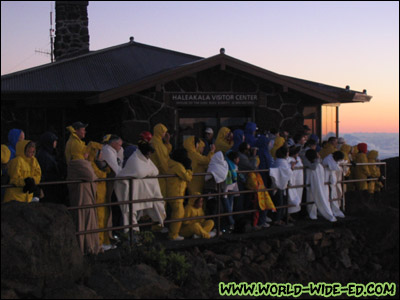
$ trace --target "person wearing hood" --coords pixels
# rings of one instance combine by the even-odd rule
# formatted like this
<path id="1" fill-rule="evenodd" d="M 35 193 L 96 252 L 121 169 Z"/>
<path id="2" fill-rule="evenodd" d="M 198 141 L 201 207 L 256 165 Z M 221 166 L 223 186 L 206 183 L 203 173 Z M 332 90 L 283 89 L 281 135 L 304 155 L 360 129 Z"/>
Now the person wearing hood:
<path id="1" fill-rule="evenodd" d="M 22 140 L 16 143 L 16 157 L 9 162 L 8 171 L 10 179 L 9 183 L 15 185 L 15 188 L 7 188 L 4 197 L 4 201 L 7 202 L 14 200 L 21 202 L 31 202 L 33 198 L 33 194 L 37 189 L 36 185 L 40 183 L 41 173 L 40 165 L 35 157 L 35 153 L 36 147 L 35 143 L 29 140 Z"/>
<path id="2" fill-rule="evenodd" d="M 147 199 L 163 199 L 157 178 L 145 178 L 159 175 L 159 171 L 150 158 L 154 150 L 150 144 L 152 137 L 150 132 L 145 131 L 140 134 L 138 145 L 138 149 L 131 155 L 123 169 L 116 175 L 119 177 L 134 177 L 137 179 L 131 179 L 132 183 L 132 198 L 129 198 L 129 180 L 117 181 L 115 184 L 115 191 L 119 202 L 120 201 Z M 153 221 L 158 223 L 162 228 L 164 225 L 164 221 L 166 217 L 165 206 L 164 201 L 156 201 L 152 202 L 145 202 L 133 203 L 132 220 L 132 224 L 137 224 L 142 215 L 148 215 Z M 125 204 L 121 206 L 124 226 L 129 225 L 129 205 Z M 139 227 L 133 227 L 133 231 L 140 232 Z M 155 226 L 152 230 L 158 230 L 159 226 Z M 126 227 L 125 232 L 129 231 Z"/>
<path id="3" fill-rule="evenodd" d="M 230 129 L 226 127 L 223 127 L 219 130 L 215 144 L 216 147 L 215 152 L 221 151 L 224 154 L 229 150 L 231 149 L 234 143 L 233 142 L 233 135 Z"/>
<path id="4" fill-rule="evenodd" d="M 214 228 L 214 221 L 210 219 L 207 220 L 203 219 L 197 219 L 193 220 L 184 221 L 180 230 L 180 235 L 187 239 L 191 237 L 196 238 L 204 238 L 208 239 L 213 237 L 216 235 L 214 231 L 210 231 Z M 203 209 L 203 197 L 197 197 L 195 198 L 190 198 L 185 208 L 184 217 L 185 218 L 197 217 L 201 217 L 205 215 Z M 195 196 L 201 193 L 196 193 Z"/>
<path id="5" fill-rule="evenodd" d="M 66 144 L 65 151 L 66 163 L 68 164 L 71 160 L 80 159 L 85 159 L 86 153 L 86 146 L 83 140 L 86 135 L 86 128 L 89 124 L 84 124 L 81 122 L 76 122 L 66 128 L 70 132 L 70 136 Z"/>
<path id="6" fill-rule="evenodd" d="M 357 154 L 355 158 L 354 162 L 358 164 L 361 163 L 368 163 L 367 153 L 368 151 L 368 147 L 366 143 L 359 143 L 357 146 L 359 152 Z M 358 165 L 355 167 L 354 178 L 357 179 L 367 179 L 371 177 L 371 175 L 370 170 L 368 165 Z M 356 182 L 356 189 L 360 191 L 367 191 L 368 189 L 368 182 L 364 181 L 360 182 Z"/>
<path id="7" fill-rule="evenodd" d="M 151 159 L 155 165 L 158 169 L 160 175 L 164 175 L 168 173 L 168 169 L 170 157 L 169 156 L 172 150 L 172 146 L 170 143 L 170 135 L 168 131 L 167 127 L 160 123 L 158 123 L 153 130 L 153 136 L 151 140 L 151 144 L 154 149 L 154 153 L 151 155 Z M 162 195 L 165 197 L 167 194 L 167 187 L 165 178 L 159 178 L 159 183 Z"/>
<path id="8" fill-rule="evenodd" d="M 319 144 L 319 137 L 315 134 L 311 134 L 308 140 L 312 139 L 313 140 L 314 140 L 316 144 L 316 149 L 314 149 L 318 152 L 320 152 L 321 148 Z"/>
<path id="9" fill-rule="evenodd" d="M 256 124 L 252 122 L 248 122 L 245 127 L 244 136 L 245 134 L 245 142 L 247 142 L 250 146 L 251 147 L 255 147 L 256 142 L 257 140 L 255 136 L 257 128 Z M 237 151 L 236 149 L 235 151 Z"/>
<path id="10" fill-rule="evenodd" d="M 188 156 L 191 161 L 191 164 L 193 173 L 202 173 L 206 172 L 206 170 L 215 151 L 215 146 L 211 145 L 210 153 L 206 156 L 202 155 L 204 149 L 205 143 L 198 138 L 194 136 L 189 136 L 184 142 L 183 146 L 187 150 Z M 190 195 L 194 195 L 196 193 L 202 193 L 204 186 L 204 176 L 193 176 L 193 178 L 188 184 L 188 190 Z"/>
<path id="11" fill-rule="evenodd" d="M 370 173 L 373 178 L 379 178 L 379 181 L 372 181 L 368 182 L 368 191 L 370 194 L 374 194 L 375 192 L 379 192 L 383 186 L 380 168 L 379 165 L 369 165 L 368 168 L 369 166 Z M 368 161 L 370 163 L 374 163 L 379 162 L 378 155 L 379 157 L 379 152 L 375 150 L 370 150 L 367 155 Z"/>
<path id="12" fill-rule="evenodd" d="M 25 135 L 23 131 L 20 129 L 11 129 L 8 134 L 8 147 L 10 151 L 11 155 L 10 156 L 10 160 L 16 157 L 16 146 L 17 142 L 25 139 Z"/>
<path id="13" fill-rule="evenodd" d="M 57 154 L 56 149 L 58 138 L 54 133 L 50 132 L 46 132 L 40 136 L 40 147 L 37 155 L 36 156 L 39 164 L 41 168 L 42 172 L 41 182 L 62 181 L 64 178 L 62 170 L 65 170 L 57 158 Z M 47 185 L 41 187 L 45 196 L 41 200 L 41 202 L 48 202 L 62 204 L 67 205 L 65 197 L 66 193 L 66 185 Z"/>
<path id="14" fill-rule="evenodd" d="M 168 163 L 168 174 L 175 175 L 175 177 L 167 178 L 166 183 L 168 187 L 167 192 L 167 197 L 175 197 L 184 196 L 187 185 L 192 179 L 192 173 L 191 160 L 188 158 L 186 149 L 177 149 L 171 154 L 171 158 Z M 171 216 L 171 220 L 183 218 L 184 212 L 183 199 L 177 199 L 175 200 L 167 200 L 168 205 L 172 208 Z M 185 238 L 179 235 L 182 222 L 175 222 L 170 224 L 169 229 L 169 239 L 176 241 L 180 241 Z"/>
<path id="15" fill-rule="evenodd" d="M 308 204 L 307 209 L 310 219 L 315 220 L 317 219 L 318 212 L 326 219 L 331 222 L 336 222 L 337 220 L 332 211 L 331 206 L 329 200 L 329 187 L 325 183 L 325 175 L 324 168 L 320 162 L 318 154 L 314 149 L 308 149 L 305 155 L 310 165 L 306 169 L 306 180 L 305 184 L 307 185 L 307 202 L 315 202 L 312 204 Z"/>

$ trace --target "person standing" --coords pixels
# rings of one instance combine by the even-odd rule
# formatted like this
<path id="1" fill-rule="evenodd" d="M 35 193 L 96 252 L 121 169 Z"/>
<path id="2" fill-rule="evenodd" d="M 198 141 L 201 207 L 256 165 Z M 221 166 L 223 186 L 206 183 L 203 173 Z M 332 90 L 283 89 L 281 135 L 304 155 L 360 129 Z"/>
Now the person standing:
<path id="1" fill-rule="evenodd" d="M 67 165 L 71 160 L 80 159 L 85 159 L 84 155 L 85 155 L 86 146 L 83 140 L 86 135 L 86 128 L 88 125 L 81 122 L 76 122 L 66 128 L 70 132 L 70 136 L 66 144 L 65 151 L 65 156 Z"/>
<path id="2" fill-rule="evenodd" d="M 172 150 L 172 146 L 170 143 L 170 135 L 168 131 L 167 127 L 160 123 L 154 126 L 153 132 L 153 136 L 151 140 L 151 144 L 154 149 L 154 153 L 151 154 L 151 159 L 159 171 L 159 175 L 164 175 L 168 173 L 168 169 L 170 157 L 169 156 Z M 162 195 L 165 197 L 167 194 L 167 187 L 165 178 L 159 178 L 159 183 Z"/>
<path id="3" fill-rule="evenodd" d="M 230 129 L 226 127 L 223 127 L 219 130 L 215 144 L 216 148 L 215 152 L 221 151 L 224 154 L 229 150 L 231 149 L 234 143 L 233 140 L 233 135 Z"/>
<path id="4" fill-rule="evenodd" d="M 207 156 L 211 149 L 211 144 L 212 146 L 215 142 L 214 136 L 214 132 L 212 128 L 208 127 L 207 129 L 206 127 L 205 134 L 204 143 L 205 145 L 203 155 Z"/>

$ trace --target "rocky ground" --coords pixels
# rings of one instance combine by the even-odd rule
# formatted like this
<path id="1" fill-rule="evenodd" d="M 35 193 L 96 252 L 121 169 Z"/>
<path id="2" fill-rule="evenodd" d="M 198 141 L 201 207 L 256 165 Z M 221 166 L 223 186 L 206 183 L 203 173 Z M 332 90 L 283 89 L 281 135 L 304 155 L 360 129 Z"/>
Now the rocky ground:
<path id="1" fill-rule="evenodd" d="M 342 283 L 395 282 L 398 299 L 399 267 L 398 158 L 388 161 L 388 189 L 372 200 L 359 193 L 347 193 L 346 218 L 334 224 L 324 221 L 298 220 L 293 227 L 275 227 L 251 233 L 226 235 L 210 240 L 186 240 L 182 242 L 169 242 L 155 243 L 149 240 L 141 247 L 130 248 L 125 244 L 116 249 L 97 256 L 79 258 L 71 233 L 74 224 L 68 222 L 66 210 L 37 204 L 26 205 L 2 204 L 2 243 L 1 247 L 2 281 L 2 299 L 11 298 L 82 298 L 91 299 L 112 298 L 117 299 L 140 298 L 221 298 L 218 293 L 218 282 L 285 282 L 306 284 L 310 282 L 337 282 Z M 35 217 L 31 215 L 32 205 L 36 205 Z M 29 228 L 24 234 L 22 228 Z"/>

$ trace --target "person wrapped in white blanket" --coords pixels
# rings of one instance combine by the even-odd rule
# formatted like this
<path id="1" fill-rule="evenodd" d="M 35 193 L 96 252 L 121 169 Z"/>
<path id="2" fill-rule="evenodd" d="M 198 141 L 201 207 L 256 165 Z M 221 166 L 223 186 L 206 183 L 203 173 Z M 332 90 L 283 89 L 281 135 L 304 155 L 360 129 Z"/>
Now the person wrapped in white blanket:
<path id="1" fill-rule="evenodd" d="M 275 207 L 287 205 L 285 204 L 286 197 L 284 197 L 285 190 L 287 187 L 288 183 L 292 176 L 295 162 L 289 164 L 288 160 L 289 150 L 285 144 L 276 151 L 276 158 L 270 170 L 270 176 L 272 180 L 272 187 L 278 189 L 273 192 L 273 197 L 272 197 Z M 287 225 L 282 219 L 284 216 L 286 209 L 282 208 L 278 209 L 277 207 L 277 211 L 275 220 L 274 225 L 280 226 Z"/>
<path id="2" fill-rule="evenodd" d="M 319 156 L 317 152 L 312 149 L 306 150 L 306 157 L 309 162 L 306 171 L 306 185 L 311 185 L 307 187 L 307 202 L 315 202 L 312 204 L 308 204 L 307 209 L 310 219 L 317 219 L 317 211 L 326 219 L 331 222 L 336 222 L 337 220 L 332 211 L 331 206 L 329 202 L 329 188 L 325 184 L 325 176 L 324 167 L 321 165 Z"/>
<path id="3" fill-rule="evenodd" d="M 304 184 L 303 165 L 299 155 L 301 148 L 300 146 L 291 146 L 289 149 L 289 154 L 288 163 L 295 163 L 293 173 L 291 177 L 289 182 L 290 186 L 296 186 Z M 303 191 L 303 187 L 298 188 L 292 188 L 288 190 L 288 204 L 294 206 L 288 208 L 288 213 L 293 214 L 298 212 L 302 209 L 300 205 L 302 200 Z M 294 221 L 290 215 L 288 220 Z"/>
<path id="4" fill-rule="evenodd" d="M 116 181 L 114 190 L 119 201 L 123 201 L 143 199 L 159 199 L 163 198 L 157 178 L 151 179 L 146 179 L 145 177 L 157 176 L 159 172 L 157 168 L 151 160 L 150 155 L 155 151 L 149 143 L 151 139 L 151 133 L 147 132 L 142 132 L 138 144 L 138 148 L 131 156 L 126 163 L 125 167 L 116 175 L 120 177 L 132 176 L 138 179 L 132 179 L 133 192 L 132 199 L 129 199 L 129 180 Z M 159 223 L 163 228 L 166 215 L 164 201 L 158 201 L 156 202 L 151 202 L 133 203 L 133 209 L 132 224 L 136 224 L 142 215 L 148 215 L 154 221 Z M 129 205 L 124 203 L 121 208 L 124 226 L 129 224 Z M 139 231 L 139 227 L 134 227 L 134 231 Z M 129 231 L 125 228 L 125 232 Z"/>
<path id="5" fill-rule="evenodd" d="M 341 184 L 336 182 L 342 178 L 337 178 L 337 173 L 343 170 L 341 168 L 338 163 L 344 159 L 344 155 L 342 151 L 337 151 L 331 154 L 330 154 L 324 158 L 322 163 L 324 167 L 325 171 L 325 182 L 329 182 L 330 186 L 325 185 L 325 187 L 328 191 L 330 200 L 336 199 L 342 196 L 342 191 Z M 331 201 L 330 203 L 333 214 L 336 217 L 344 218 L 345 217 L 343 213 L 340 209 L 339 201 Z M 329 191 L 329 186 L 330 188 L 330 194 Z"/>

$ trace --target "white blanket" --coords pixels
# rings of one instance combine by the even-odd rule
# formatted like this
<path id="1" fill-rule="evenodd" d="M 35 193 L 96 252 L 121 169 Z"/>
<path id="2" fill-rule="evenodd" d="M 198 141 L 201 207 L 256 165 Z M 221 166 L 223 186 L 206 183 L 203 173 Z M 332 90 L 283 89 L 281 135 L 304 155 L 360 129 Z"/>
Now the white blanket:
<path id="1" fill-rule="evenodd" d="M 300 205 L 302 200 L 303 188 L 293 188 L 288 190 L 288 204 L 291 205 L 295 205 L 295 207 L 290 207 L 288 208 L 288 212 L 289 214 L 299 212 L 301 209 Z M 294 169 L 293 172 L 289 182 L 291 186 L 301 185 L 305 184 L 304 183 L 303 169 L 297 169 L 299 170 Z M 297 158 L 297 163 L 296 163 L 295 168 L 299 167 L 303 167 L 303 165 L 300 158 Z M 295 162 L 296 162 L 296 161 L 293 157 L 289 157 L 288 161 L 290 162 L 288 163 Z"/>
<path id="2" fill-rule="evenodd" d="M 317 211 L 326 219 L 332 222 L 337 221 L 333 214 L 329 200 L 329 190 L 328 186 L 324 184 L 325 177 L 323 165 L 319 164 L 315 170 L 307 169 L 306 172 L 306 185 L 310 184 L 311 186 L 307 188 L 307 202 L 314 202 L 316 203 L 307 205 L 308 214 L 311 219 L 317 219 Z"/>
<path id="3" fill-rule="evenodd" d="M 207 172 L 211 172 L 213 176 L 217 184 L 225 181 L 228 173 L 229 167 L 228 169 L 228 164 L 224 158 L 223 152 L 219 151 L 213 155 L 208 166 Z M 205 179 L 206 181 L 212 178 L 210 175 L 206 175 Z"/>
<path id="4" fill-rule="evenodd" d="M 337 199 L 342 197 L 342 191 L 341 184 L 337 184 L 338 178 L 338 174 L 341 177 L 342 170 L 338 163 L 333 158 L 332 153 L 323 159 L 323 164 L 325 168 L 325 181 L 330 183 L 330 191 L 329 200 Z M 334 201 L 330 202 L 332 211 L 335 217 L 345 218 L 345 217 L 339 206 L 340 201 Z"/>
<path id="5" fill-rule="evenodd" d="M 270 170 L 270 176 L 274 185 L 274 187 L 276 187 L 281 190 L 285 190 L 287 187 L 288 183 L 291 178 L 293 174 L 293 172 L 289 164 L 287 159 L 276 159 L 274 163 L 274 165 Z"/>
<path id="6" fill-rule="evenodd" d="M 113 171 L 116 175 L 117 174 L 122 170 L 123 154 L 124 150 L 121 146 L 121 149 L 117 152 L 114 148 L 107 144 L 102 147 L 102 157 L 104 161 L 106 161 L 109 166 Z"/>
<path id="7" fill-rule="evenodd" d="M 146 158 L 138 149 L 128 160 L 125 166 L 117 175 L 117 177 L 133 176 L 138 179 L 132 180 L 133 190 L 133 195 L 132 199 L 129 199 L 129 180 L 116 181 L 114 188 L 115 193 L 119 201 L 123 201 L 143 199 L 163 198 L 160 189 L 158 179 L 144 179 L 145 177 L 156 176 L 160 173 L 157 168 L 151 160 Z M 160 201 L 156 202 L 151 202 L 133 203 L 133 224 L 136 224 L 138 219 L 137 214 L 138 211 L 143 211 L 143 214 L 149 215 L 153 221 L 159 222 L 163 227 L 163 222 L 166 218 L 165 205 L 165 201 Z M 129 212 L 129 205 L 121 205 L 121 209 L 124 217 L 124 225 L 127 225 Z"/>

